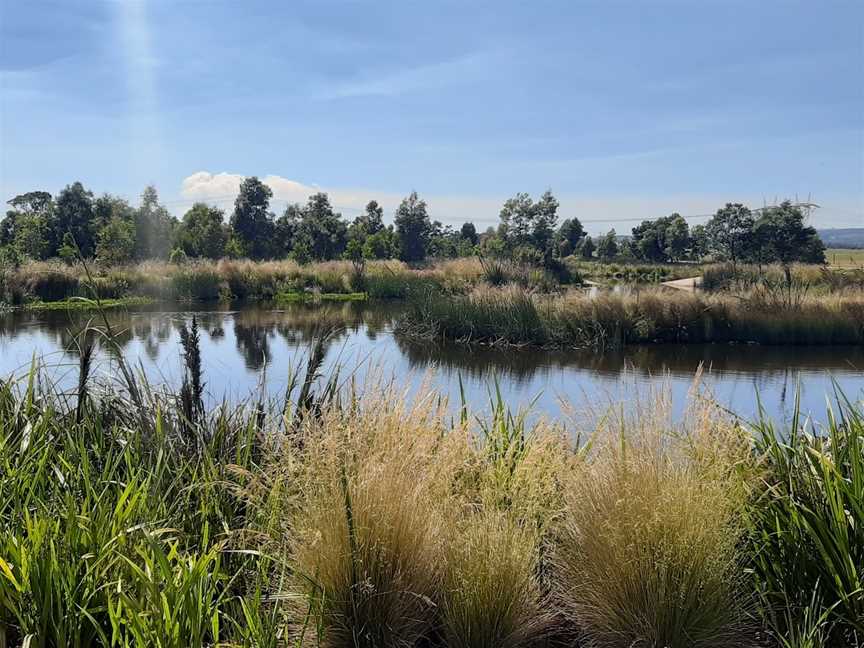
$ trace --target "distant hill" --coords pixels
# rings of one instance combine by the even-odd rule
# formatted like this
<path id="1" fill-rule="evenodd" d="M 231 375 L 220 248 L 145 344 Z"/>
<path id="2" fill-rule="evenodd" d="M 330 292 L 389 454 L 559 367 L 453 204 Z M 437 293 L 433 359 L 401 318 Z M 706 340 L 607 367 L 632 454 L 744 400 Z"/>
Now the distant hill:
<path id="1" fill-rule="evenodd" d="M 844 228 L 826 229 L 818 230 L 818 233 L 822 240 L 828 248 L 848 248 L 853 249 L 864 248 L 864 227 L 856 228 Z"/>

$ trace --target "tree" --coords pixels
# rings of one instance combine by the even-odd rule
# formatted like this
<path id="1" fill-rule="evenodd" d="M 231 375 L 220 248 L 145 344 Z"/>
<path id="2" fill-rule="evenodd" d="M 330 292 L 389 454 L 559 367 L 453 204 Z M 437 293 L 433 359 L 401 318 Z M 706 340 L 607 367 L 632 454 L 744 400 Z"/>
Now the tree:
<path id="1" fill-rule="evenodd" d="M 742 204 L 738 203 L 727 203 L 723 208 L 719 209 L 707 224 L 706 229 L 710 250 L 721 257 L 732 261 L 733 265 L 747 257 L 750 250 L 750 240 L 755 222 L 751 210 Z"/>
<path id="2" fill-rule="evenodd" d="M 664 253 L 667 258 L 672 261 L 680 261 L 691 247 L 691 239 L 689 226 L 685 219 L 676 213 L 668 217 L 666 223 L 664 241 Z"/>
<path id="3" fill-rule="evenodd" d="M 8 211 L 0 226 L 0 246 L 15 246 L 17 254 L 36 259 L 43 259 L 54 255 L 56 251 L 52 229 L 55 207 L 51 194 L 43 191 L 33 191 L 13 197 L 8 203 L 13 209 Z"/>
<path id="4" fill-rule="evenodd" d="M 613 228 L 604 236 L 600 240 L 597 247 L 597 251 L 598 257 L 601 261 L 606 262 L 613 260 L 618 254 L 617 234 Z"/>
<path id="5" fill-rule="evenodd" d="M 218 259 L 225 255 L 225 248 L 227 241 L 227 233 L 224 221 L 224 211 L 199 202 L 194 204 L 184 215 L 182 220 L 176 230 L 175 243 L 189 257 Z"/>
<path id="6" fill-rule="evenodd" d="M 139 259 L 156 258 L 163 259 L 167 258 L 171 250 L 171 242 L 175 220 L 164 206 L 159 204 L 158 193 L 154 186 L 148 185 L 142 193 L 141 204 L 134 214 L 135 230 L 135 257 Z"/>
<path id="7" fill-rule="evenodd" d="M 135 228 L 132 219 L 125 219 L 119 215 L 114 215 L 99 231 L 97 237 L 96 255 L 100 263 L 107 265 L 115 265 L 127 263 L 132 259 L 135 249 Z"/>
<path id="8" fill-rule="evenodd" d="M 505 202 L 499 214 L 500 222 L 499 235 L 512 247 L 516 247 L 530 243 L 530 237 L 533 225 L 534 209 L 533 201 L 528 194 L 523 192 L 517 194 Z"/>
<path id="9" fill-rule="evenodd" d="M 594 252 L 596 248 L 593 240 L 590 236 L 585 236 L 580 245 L 577 251 L 579 255 L 582 259 L 589 260 L 593 259 Z"/>
<path id="10" fill-rule="evenodd" d="M 319 192 L 311 196 L 301 214 L 301 218 L 294 239 L 295 246 L 302 240 L 312 258 L 318 260 L 327 260 L 339 258 L 345 249 L 347 237 L 347 226 L 341 219 L 341 215 L 333 211 L 326 193 Z"/>
<path id="11" fill-rule="evenodd" d="M 685 219 L 676 213 L 669 216 L 659 218 L 653 221 L 646 220 L 632 230 L 631 249 L 637 258 L 653 262 L 669 262 L 681 259 L 686 253 L 690 246 L 690 238 L 689 227 Z"/>
<path id="12" fill-rule="evenodd" d="M 274 228 L 273 244 L 271 252 L 275 257 L 279 258 L 287 256 L 292 251 L 303 214 L 303 206 L 298 203 L 292 203 L 287 205 L 282 215 L 275 221 Z"/>
<path id="13" fill-rule="evenodd" d="M 534 244 L 537 249 L 547 255 L 550 250 L 550 245 L 553 239 L 557 222 L 557 210 L 559 206 L 559 202 L 555 199 L 550 190 L 547 190 L 534 206 L 533 210 L 531 238 Z"/>
<path id="14" fill-rule="evenodd" d="M 260 259 L 265 257 L 270 253 L 273 230 L 273 216 L 269 211 L 269 202 L 272 196 L 272 190 L 256 177 L 252 176 L 244 179 L 241 184 L 239 193 L 235 201 L 235 208 L 230 220 L 231 229 L 236 238 L 237 242 L 248 256 L 254 259 Z"/>
<path id="15" fill-rule="evenodd" d="M 363 244 L 362 249 L 363 257 L 370 260 L 377 259 L 388 259 L 394 256 L 397 244 L 395 234 L 392 226 L 380 230 L 375 234 L 368 236 Z"/>
<path id="16" fill-rule="evenodd" d="M 709 244 L 706 226 L 701 224 L 694 226 L 691 230 L 691 248 L 690 255 L 692 259 L 698 261 L 708 254 L 709 250 Z"/>
<path id="17" fill-rule="evenodd" d="M 383 218 L 383 209 L 375 200 L 371 200 L 366 206 L 364 212 L 356 218 L 352 226 L 360 236 L 358 238 L 362 241 L 368 236 L 376 234 L 384 229 Z"/>
<path id="18" fill-rule="evenodd" d="M 464 240 L 469 242 L 473 246 L 478 244 L 479 240 L 475 225 L 471 222 L 466 222 L 461 226 L 460 233 L 460 237 Z"/>
<path id="19" fill-rule="evenodd" d="M 825 247 L 814 228 L 805 224 L 805 216 L 801 208 L 785 200 L 781 205 L 765 208 L 754 226 L 754 231 L 759 239 L 764 242 L 769 255 L 769 260 L 781 263 L 788 286 L 792 285 L 791 264 L 796 262 L 825 263 Z"/>
<path id="20" fill-rule="evenodd" d="M 93 216 L 93 193 L 85 189 L 79 181 L 65 187 L 57 197 L 56 206 L 56 216 L 52 224 L 52 242 L 56 241 L 59 247 L 68 232 L 71 236 L 83 256 L 88 257 L 92 256 L 95 250 L 95 233 L 91 227 Z"/>
<path id="21" fill-rule="evenodd" d="M 580 243 L 585 235 L 584 229 L 581 223 L 576 217 L 572 219 L 565 219 L 561 224 L 557 233 L 558 247 L 561 257 L 570 255 L 578 248 Z"/>
<path id="22" fill-rule="evenodd" d="M 396 211 L 394 219 L 401 259 L 410 262 L 423 260 L 426 256 L 429 237 L 432 228 L 425 201 L 420 199 L 415 191 L 402 201 Z"/>

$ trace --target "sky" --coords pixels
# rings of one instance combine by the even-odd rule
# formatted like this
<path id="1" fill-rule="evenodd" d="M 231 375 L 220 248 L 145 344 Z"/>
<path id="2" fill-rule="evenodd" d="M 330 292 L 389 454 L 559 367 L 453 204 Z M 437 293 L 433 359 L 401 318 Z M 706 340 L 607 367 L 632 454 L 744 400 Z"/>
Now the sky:
<path id="1" fill-rule="evenodd" d="M 577 216 L 590 232 L 627 231 L 641 220 L 679 212 L 696 225 L 728 201 L 759 206 L 789 197 L 819 203 L 810 221 L 818 227 L 864 226 L 864 1 L 699 0 L 524 1 L 277 2 L 198 0 L 0 0 L 0 197 L 5 201 L 24 191 L 42 189 L 55 193 L 77 179 L 97 193 L 110 192 L 136 203 L 145 184 L 155 184 L 164 203 L 178 215 L 199 199 L 230 210 L 242 176 L 258 175 L 274 189 L 273 211 L 323 189 L 346 218 L 353 218 L 370 198 L 380 200 L 389 217 L 401 198 L 414 189 L 427 201 L 431 217 L 455 225 L 471 219 L 481 228 L 496 224 L 501 203 L 520 190 L 536 196 L 550 188 L 561 201 L 560 218 Z"/>

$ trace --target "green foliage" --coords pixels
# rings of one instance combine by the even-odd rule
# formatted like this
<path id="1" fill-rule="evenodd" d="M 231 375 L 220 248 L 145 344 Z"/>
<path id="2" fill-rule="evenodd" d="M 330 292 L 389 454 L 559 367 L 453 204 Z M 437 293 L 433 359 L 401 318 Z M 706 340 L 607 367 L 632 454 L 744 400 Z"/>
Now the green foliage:
<path id="1" fill-rule="evenodd" d="M 135 249 L 134 226 L 133 222 L 125 220 L 118 216 L 113 216 L 102 228 L 98 234 L 98 240 L 96 248 L 96 255 L 98 260 L 105 265 L 121 265 L 131 261 Z"/>
<path id="2" fill-rule="evenodd" d="M 751 239 L 755 220 L 750 209 L 739 203 L 727 203 L 723 208 L 719 209 L 706 226 L 706 233 L 709 243 L 709 250 L 721 258 L 730 260 L 733 264 L 746 259 L 752 252 Z"/>
<path id="3" fill-rule="evenodd" d="M 347 235 L 347 227 L 341 219 L 341 215 L 333 211 L 326 193 L 319 192 L 310 197 L 306 206 L 301 210 L 299 222 L 294 233 L 293 244 L 294 249 L 301 248 L 302 256 L 314 260 L 330 260 L 339 258 L 345 250 Z M 298 258 L 301 254 L 299 251 L 294 257 L 300 262 Z"/>
<path id="4" fill-rule="evenodd" d="M 426 257 L 428 244 L 432 226 L 428 215 L 426 202 L 421 200 L 415 191 L 402 201 L 396 211 L 394 220 L 396 237 L 398 242 L 400 259 L 411 262 L 421 261 Z"/>
<path id="5" fill-rule="evenodd" d="M 244 252 L 254 259 L 260 259 L 266 257 L 269 253 L 274 229 L 273 216 L 269 211 L 269 202 L 272 196 L 272 190 L 256 177 L 252 176 L 244 179 L 240 186 L 240 190 L 235 202 L 235 207 L 230 220 L 231 229 L 238 242 L 242 245 Z"/>
<path id="6" fill-rule="evenodd" d="M 217 208 L 209 206 L 203 203 L 195 203 L 191 209 L 187 211 L 176 231 L 175 236 L 176 245 L 189 257 L 218 259 L 224 257 L 227 238 L 227 233 L 224 221 L 224 212 Z"/>
<path id="7" fill-rule="evenodd" d="M 756 426 L 757 450 L 765 459 L 763 478 L 754 490 L 749 516 L 752 531 L 750 542 L 756 591 L 764 598 L 767 620 L 779 637 L 806 635 L 816 631 L 834 638 L 823 645 L 858 645 L 864 638 L 864 524 L 864 423 L 861 409 L 839 396 L 837 409 L 829 412 L 826 429 L 818 431 L 795 416 L 788 436 L 777 429 L 764 415 Z"/>
<path id="8" fill-rule="evenodd" d="M 499 215 L 501 221 L 500 234 L 509 247 L 516 248 L 530 246 L 539 251 L 541 255 L 549 254 L 557 223 L 557 211 L 559 204 L 550 191 L 546 191 L 535 204 L 527 193 L 519 193 L 513 198 L 507 200 L 504 204 Z"/>
<path id="9" fill-rule="evenodd" d="M 60 242 L 67 233 L 73 238 L 82 255 L 86 257 L 92 256 L 95 250 L 95 232 L 93 226 L 94 217 L 93 210 L 93 192 L 85 190 L 81 182 L 76 182 L 63 189 L 57 197 L 56 206 L 56 215 L 53 225 L 54 239 Z"/>
<path id="10" fill-rule="evenodd" d="M 598 258 L 602 261 L 607 263 L 615 259 L 619 252 L 619 249 L 617 241 L 617 235 L 614 229 L 612 229 L 604 236 L 600 238 L 596 248 Z"/>
<path id="11" fill-rule="evenodd" d="M 679 214 L 675 213 L 667 217 L 662 217 L 652 221 L 644 221 L 638 226 L 633 228 L 631 243 L 637 258 L 652 262 L 671 262 L 679 260 L 685 257 L 692 246 L 688 224 Z"/>

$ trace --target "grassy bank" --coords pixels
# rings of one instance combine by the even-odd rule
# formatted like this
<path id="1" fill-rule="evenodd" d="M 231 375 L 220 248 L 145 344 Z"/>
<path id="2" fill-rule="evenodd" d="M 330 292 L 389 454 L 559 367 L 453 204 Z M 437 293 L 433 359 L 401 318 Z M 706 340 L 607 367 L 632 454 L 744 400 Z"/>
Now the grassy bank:
<path id="1" fill-rule="evenodd" d="M 81 264 L 69 265 L 58 262 L 34 262 L 2 271 L 0 278 L 0 303 L 19 305 L 34 302 L 52 302 L 97 295 L 104 299 L 147 298 L 155 300 L 187 301 L 271 300 L 280 295 L 354 295 L 363 292 L 373 299 L 401 299 L 420 292 L 432 290 L 448 294 L 463 293 L 482 283 L 516 283 L 533 289 L 548 290 L 557 288 L 561 281 L 579 283 L 579 279 L 566 272 L 560 276 L 506 262 L 483 263 L 477 258 L 441 261 L 416 269 L 397 261 L 373 261 L 359 268 L 346 261 L 339 261 L 301 265 L 291 261 L 258 262 L 223 260 L 216 262 L 203 261 L 178 264 L 147 262 L 132 266 L 90 267 L 91 278 Z"/>
<path id="2" fill-rule="evenodd" d="M 572 256 L 565 260 L 569 268 L 581 276 L 596 282 L 607 284 L 614 283 L 641 283 L 650 284 L 698 276 L 702 273 L 703 265 L 692 263 L 669 264 L 630 262 L 617 262 L 605 263 L 598 261 L 588 261 Z"/>
<path id="3" fill-rule="evenodd" d="M 708 291 L 744 292 L 759 288 L 765 290 L 779 291 L 784 289 L 795 292 L 822 293 L 864 289 L 864 267 L 849 267 L 843 268 L 801 264 L 795 264 L 790 267 L 788 280 L 783 268 L 778 265 L 757 266 L 757 265 L 723 263 L 704 266 L 702 272 L 702 288 Z"/>
<path id="4" fill-rule="evenodd" d="M 27 303 L 25 307 L 29 310 L 39 311 L 52 310 L 94 310 L 99 308 L 106 309 L 138 307 L 152 305 L 155 301 L 149 297 L 128 297 L 113 299 L 100 299 L 97 304 L 96 300 L 80 297 L 82 298 L 72 298 L 50 302 L 43 302 L 39 301 Z"/>
<path id="5" fill-rule="evenodd" d="M 186 334 L 187 382 L 177 395 L 128 379 L 126 390 L 109 392 L 89 381 L 87 352 L 82 357 L 77 403 L 51 391 L 36 371 L 22 383 L 1 385 L 0 395 L 0 644 L 39 646 L 355 646 L 508 647 L 566 645 L 689 647 L 766 645 L 856 645 L 864 633 L 862 584 L 864 559 L 864 420 L 860 406 L 842 402 L 821 438 L 763 423 L 752 434 L 695 397 L 688 418 L 674 425 L 662 398 L 629 415 L 612 412 L 574 440 L 553 423 L 529 424 L 498 399 L 487 416 L 451 418 L 435 393 L 411 400 L 375 385 L 346 399 L 299 376 L 284 404 L 255 402 L 205 413 L 199 401 L 207 360 L 198 355 L 194 329 Z"/>
<path id="6" fill-rule="evenodd" d="M 831 266 L 842 268 L 851 268 L 864 269 L 864 249 L 850 249 L 830 248 L 825 253 L 826 259 Z"/>
<path id="7" fill-rule="evenodd" d="M 700 343 L 821 344 L 864 344 L 864 292 L 852 290 L 827 295 L 790 297 L 785 293 L 753 291 L 739 295 L 708 295 L 653 289 L 629 293 L 601 294 L 593 297 L 578 291 L 559 296 L 538 296 L 519 289 L 480 289 L 466 296 L 444 297 L 429 293 L 412 301 L 411 307 L 397 326 L 397 332 L 403 335 L 427 339 L 444 339 L 468 343 L 565 347 L 617 347 L 628 344 L 660 342 Z"/>

